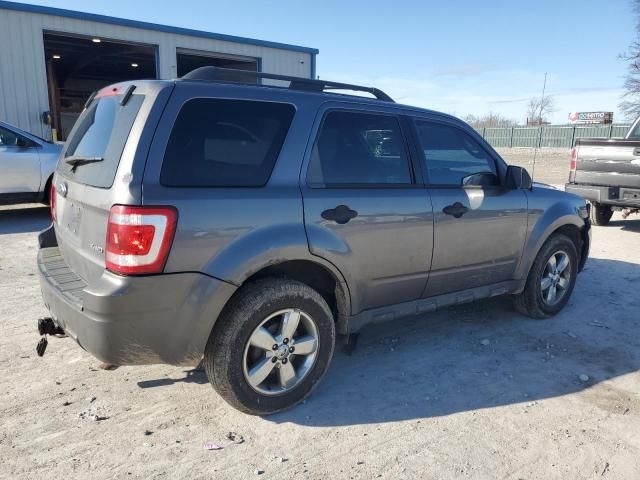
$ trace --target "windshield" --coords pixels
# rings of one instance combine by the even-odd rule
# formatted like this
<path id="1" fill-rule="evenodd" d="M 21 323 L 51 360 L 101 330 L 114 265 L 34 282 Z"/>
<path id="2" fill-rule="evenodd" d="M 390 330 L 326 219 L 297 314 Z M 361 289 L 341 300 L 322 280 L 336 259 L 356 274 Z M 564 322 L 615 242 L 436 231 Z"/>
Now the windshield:
<path id="1" fill-rule="evenodd" d="M 113 183 L 122 153 L 131 128 L 144 99 L 144 95 L 133 95 L 124 106 L 120 105 L 122 94 L 98 98 L 92 102 L 79 118 L 68 140 L 65 157 L 59 164 L 58 171 L 76 182 L 102 188 L 109 188 Z M 101 161 L 83 162 L 63 161 L 64 159 L 103 159 Z"/>
<path id="2" fill-rule="evenodd" d="M 640 122 L 638 122 L 633 128 L 628 135 L 627 139 L 640 140 Z"/>

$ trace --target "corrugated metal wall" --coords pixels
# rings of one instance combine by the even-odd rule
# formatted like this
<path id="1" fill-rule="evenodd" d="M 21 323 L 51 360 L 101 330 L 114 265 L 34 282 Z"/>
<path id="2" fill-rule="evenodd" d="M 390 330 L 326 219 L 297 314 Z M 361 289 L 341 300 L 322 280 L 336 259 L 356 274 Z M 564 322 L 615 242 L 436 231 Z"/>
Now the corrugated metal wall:
<path id="1" fill-rule="evenodd" d="M 176 48 L 180 48 L 260 58 L 262 71 L 272 73 L 309 77 L 312 73 L 312 55 L 308 53 L 247 44 L 182 35 L 58 16 L 0 9 L 0 119 L 40 136 L 49 137 L 50 131 L 40 120 L 41 113 L 49 109 L 43 39 L 43 31 L 49 31 L 94 36 L 106 39 L 144 43 L 158 46 L 158 71 L 161 78 L 176 78 Z"/>
<path id="2" fill-rule="evenodd" d="M 576 139 L 585 137 L 608 138 L 624 137 L 630 125 L 626 124 L 610 124 L 606 125 L 544 125 L 541 132 L 540 127 L 517 127 L 475 128 L 477 132 L 494 147 L 524 147 L 571 148 L 575 143 Z"/>

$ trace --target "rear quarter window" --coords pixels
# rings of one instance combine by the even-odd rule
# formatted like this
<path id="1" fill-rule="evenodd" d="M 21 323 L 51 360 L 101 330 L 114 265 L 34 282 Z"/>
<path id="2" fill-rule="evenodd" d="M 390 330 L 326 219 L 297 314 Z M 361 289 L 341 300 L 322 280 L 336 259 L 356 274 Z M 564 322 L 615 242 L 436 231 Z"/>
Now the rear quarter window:
<path id="1" fill-rule="evenodd" d="M 67 147 L 63 158 L 59 164 L 58 171 L 75 182 L 101 188 L 110 188 L 113 183 L 123 150 L 136 117 L 144 100 L 144 96 L 133 94 L 124 106 L 120 105 L 122 95 L 109 96 L 98 98 L 92 102 L 79 118 L 68 140 Z M 71 157 L 101 158 L 101 161 L 77 166 L 74 170 L 72 165 L 65 162 Z"/>
<path id="2" fill-rule="evenodd" d="M 255 101 L 199 98 L 187 101 L 178 114 L 167 144 L 161 170 L 160 181 L 162 185 L 172 187 L 258 187 L 266 184 L 270 176 L 285 139 L 295 111 L 291 104 Z"/>

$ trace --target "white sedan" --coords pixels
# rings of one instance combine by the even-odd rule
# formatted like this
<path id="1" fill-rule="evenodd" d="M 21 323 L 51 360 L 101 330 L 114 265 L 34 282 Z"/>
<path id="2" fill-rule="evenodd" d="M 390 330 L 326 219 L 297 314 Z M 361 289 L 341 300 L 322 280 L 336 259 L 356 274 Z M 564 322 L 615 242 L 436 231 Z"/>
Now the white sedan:
<path id="1" fill-rule="evenodd" d="M 0 121 L 0 204 L 38 202 L 48 203 L 51 179 L 62 148 L 62 144 L 55 144 L 5 123 Z"/>

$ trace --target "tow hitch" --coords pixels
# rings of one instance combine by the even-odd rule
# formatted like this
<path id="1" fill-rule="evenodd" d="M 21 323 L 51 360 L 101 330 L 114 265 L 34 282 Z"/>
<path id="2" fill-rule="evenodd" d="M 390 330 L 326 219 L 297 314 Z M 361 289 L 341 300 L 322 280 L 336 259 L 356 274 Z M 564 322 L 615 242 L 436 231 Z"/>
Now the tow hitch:
<path id="1" fill-rule="evenodd" d="M 38 332 L 40 333 L 41 337 L 36 347 L 36 351 L 38 356 L 42 357 L 46 350 L 48 344 L 47 335 L 54 335 L 60 337 L 65 336 L 65 333 L 63 329 L 56 325 L 52 319 L 48 317 L 44 318 L 39 318 L 37 322 L 38 326 Z"/>

